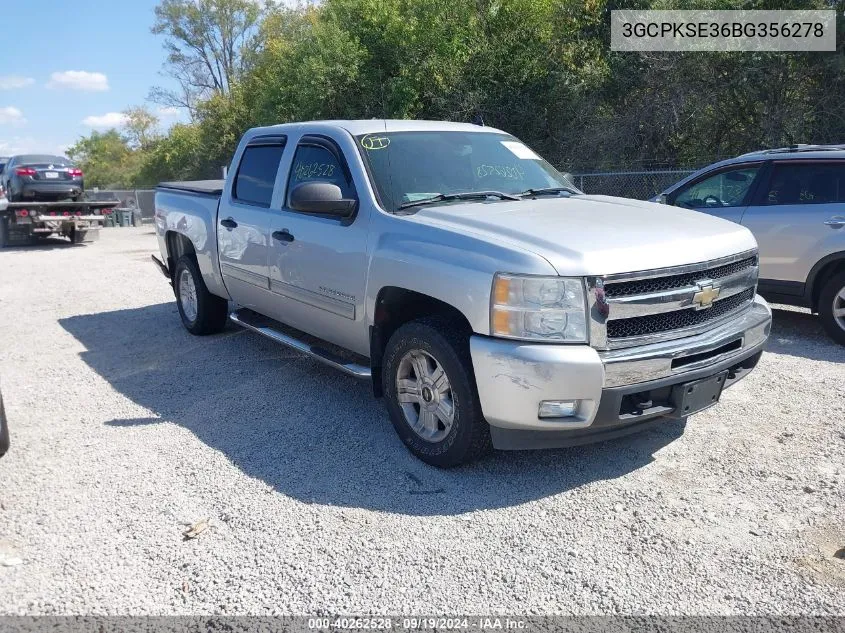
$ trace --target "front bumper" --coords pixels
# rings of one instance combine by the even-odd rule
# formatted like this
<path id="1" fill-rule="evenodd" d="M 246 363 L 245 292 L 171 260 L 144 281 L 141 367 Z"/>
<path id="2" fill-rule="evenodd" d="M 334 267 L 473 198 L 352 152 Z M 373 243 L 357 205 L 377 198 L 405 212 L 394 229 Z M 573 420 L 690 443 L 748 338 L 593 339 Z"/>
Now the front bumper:
<path id="1" fill-rule="evenodd" d="M 757 296 L 751 308 L 741 316 L 700 335 L 632 348 L 599 352 L 585 345 L 563 345 L 533 344 L 475 335 L 471 338 L 471 352 L 477 386 L 483 412 L 490 425 L 494 446 L 505 449 L 541 448 L 574 445 L 614 437 L 638 430 L 665 417 L 676 415 L 669 398 L 672 386 L 730 370 L 724 387 L 729 387 L 750 372 L 760 358 L 771 328 L 771 311 L 764 299 Z M 539 403 L 544 400 L 580 400 L 580 406 L 575 416 L 557 419 L 538 418 Z M 650 399 L 652 406 L 642 407 Z"/>

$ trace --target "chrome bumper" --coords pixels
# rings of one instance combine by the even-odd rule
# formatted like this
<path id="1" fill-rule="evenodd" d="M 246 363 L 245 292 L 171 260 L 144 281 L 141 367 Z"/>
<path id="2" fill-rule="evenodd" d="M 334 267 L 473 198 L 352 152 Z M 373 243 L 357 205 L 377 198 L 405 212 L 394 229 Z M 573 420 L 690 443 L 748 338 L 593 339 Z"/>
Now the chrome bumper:
<path id="1" fill-rule="evenodd" d="M 716 364 L 749 349 L 763 346 L 771 330 L 771 310 L 765 300 L 757 295 L 750 309 L 739 317 L 697 336 L 643 346 L 598 353 L 604 365 L 605 375 L 604 383 L 606 387 L 629 385 L 681 374 Z"/>
<path id="2" fill-rule="evenodd" d="M 486 419 L 494 429 L 511 429 L 521 431 L 568 432 L 593 426 L 609 427 L 626 424 L 624 416 L 620 417 L 618 402 L 625 394 L 684 382 L 726 369 L 762 352 L 771 327 L 771 311 L 764 299 L 757 295 L 750 309 L 738 317 L 702 334 L 646 346 L 599 352 L 585 345 L 554 345 L 525 343 L 475 335 L 469 341 L 481 406 Z M 538 418 L 539 403 L 544 400 L 580 400 L 576 416 L 551 420 Z"/>

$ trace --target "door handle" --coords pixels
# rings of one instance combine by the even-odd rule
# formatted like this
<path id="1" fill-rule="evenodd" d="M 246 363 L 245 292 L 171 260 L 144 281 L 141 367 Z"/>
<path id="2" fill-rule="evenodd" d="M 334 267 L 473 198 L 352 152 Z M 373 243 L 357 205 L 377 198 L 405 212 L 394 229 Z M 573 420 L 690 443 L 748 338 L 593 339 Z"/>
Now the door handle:
<path id="1" fill-rule="evenodd" d="M 239 224 L 232 218 L 230 217 L 220 221 L 221 225 L 228 229 L 232 229 L 236 228 Z"/>
<path id="2" fill-rule="evenodd" d="M 824 222 L 825 225 L 834 228 L 840 228 L 845 226 L 845 217 L 839 216 L 835 216 Z"/>
<path id="3" fill-rule="evenodd" d="M 276 231 L 272 233 L 272 237 L 277 240 L 285 242 L 294 242 L 294 237 L 286 228 L 280 231 Z"/>

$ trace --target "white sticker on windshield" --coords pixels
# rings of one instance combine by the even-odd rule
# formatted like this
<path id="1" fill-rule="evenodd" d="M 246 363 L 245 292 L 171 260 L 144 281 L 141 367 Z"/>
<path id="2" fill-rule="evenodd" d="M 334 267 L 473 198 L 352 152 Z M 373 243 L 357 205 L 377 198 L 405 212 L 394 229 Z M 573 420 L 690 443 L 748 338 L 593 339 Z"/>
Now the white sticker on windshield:
<path id="1" fill-rule="evenodd" d="M 416 202 L 416 201 L 433 197 L 438 196 L 438 192 L 415 193 L 409 192 L 404 194 L 404 202 Z"/>
<path id="2" fill-rule="evenodd" d="M 521 159 L 525 159 L 540 160 L 540 157 L 523 143 L 514 141 L 501 141 L 501 144 L 509 150 L 516 156 Z"/>

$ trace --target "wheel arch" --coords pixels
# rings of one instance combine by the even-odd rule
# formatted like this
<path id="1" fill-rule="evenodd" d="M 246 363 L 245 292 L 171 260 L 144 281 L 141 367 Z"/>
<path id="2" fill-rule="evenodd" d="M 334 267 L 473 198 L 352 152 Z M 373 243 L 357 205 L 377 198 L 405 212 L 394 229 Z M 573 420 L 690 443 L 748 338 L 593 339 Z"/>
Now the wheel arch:
<path id="1" fill-rule="evenodd" d="M 811 308 L 814 312 L 817 311 L 819 298 L 822 289 L 827 281 L 834 275 L 841 271 L 845 270 L 845 251 L 840 251 L 826 256 L 817 262 L 808 275 L 806 286 L 806 297 Z"/>
<path id="2" fill-rule="evenodd" d="M 181 256 L 186 255 L 193 255 L 196 260 L 196 250 L 191 240 L 183 234 L 173 230 L 168 230 L 165 235 L 165 241 L 167 249 L 167 265 L 172 277 L 174 273 L 176 263 Z"/>
<path id="3" fill-rule="evenodd" d="M 373 388 L 376 397 L 382 396 L 382 359 L 387 343 L 394 332 L 404 324 L 425 317 L 438 316 L 455 323 L 458 328 L 468 333 L 472 332 L 470 321 L 459 309 L 442 300 L 420 292 L 397 286 L 385 286 L 379 290 L 375 303 L 373 323 L 370 327 L 370 353 Z"/>

